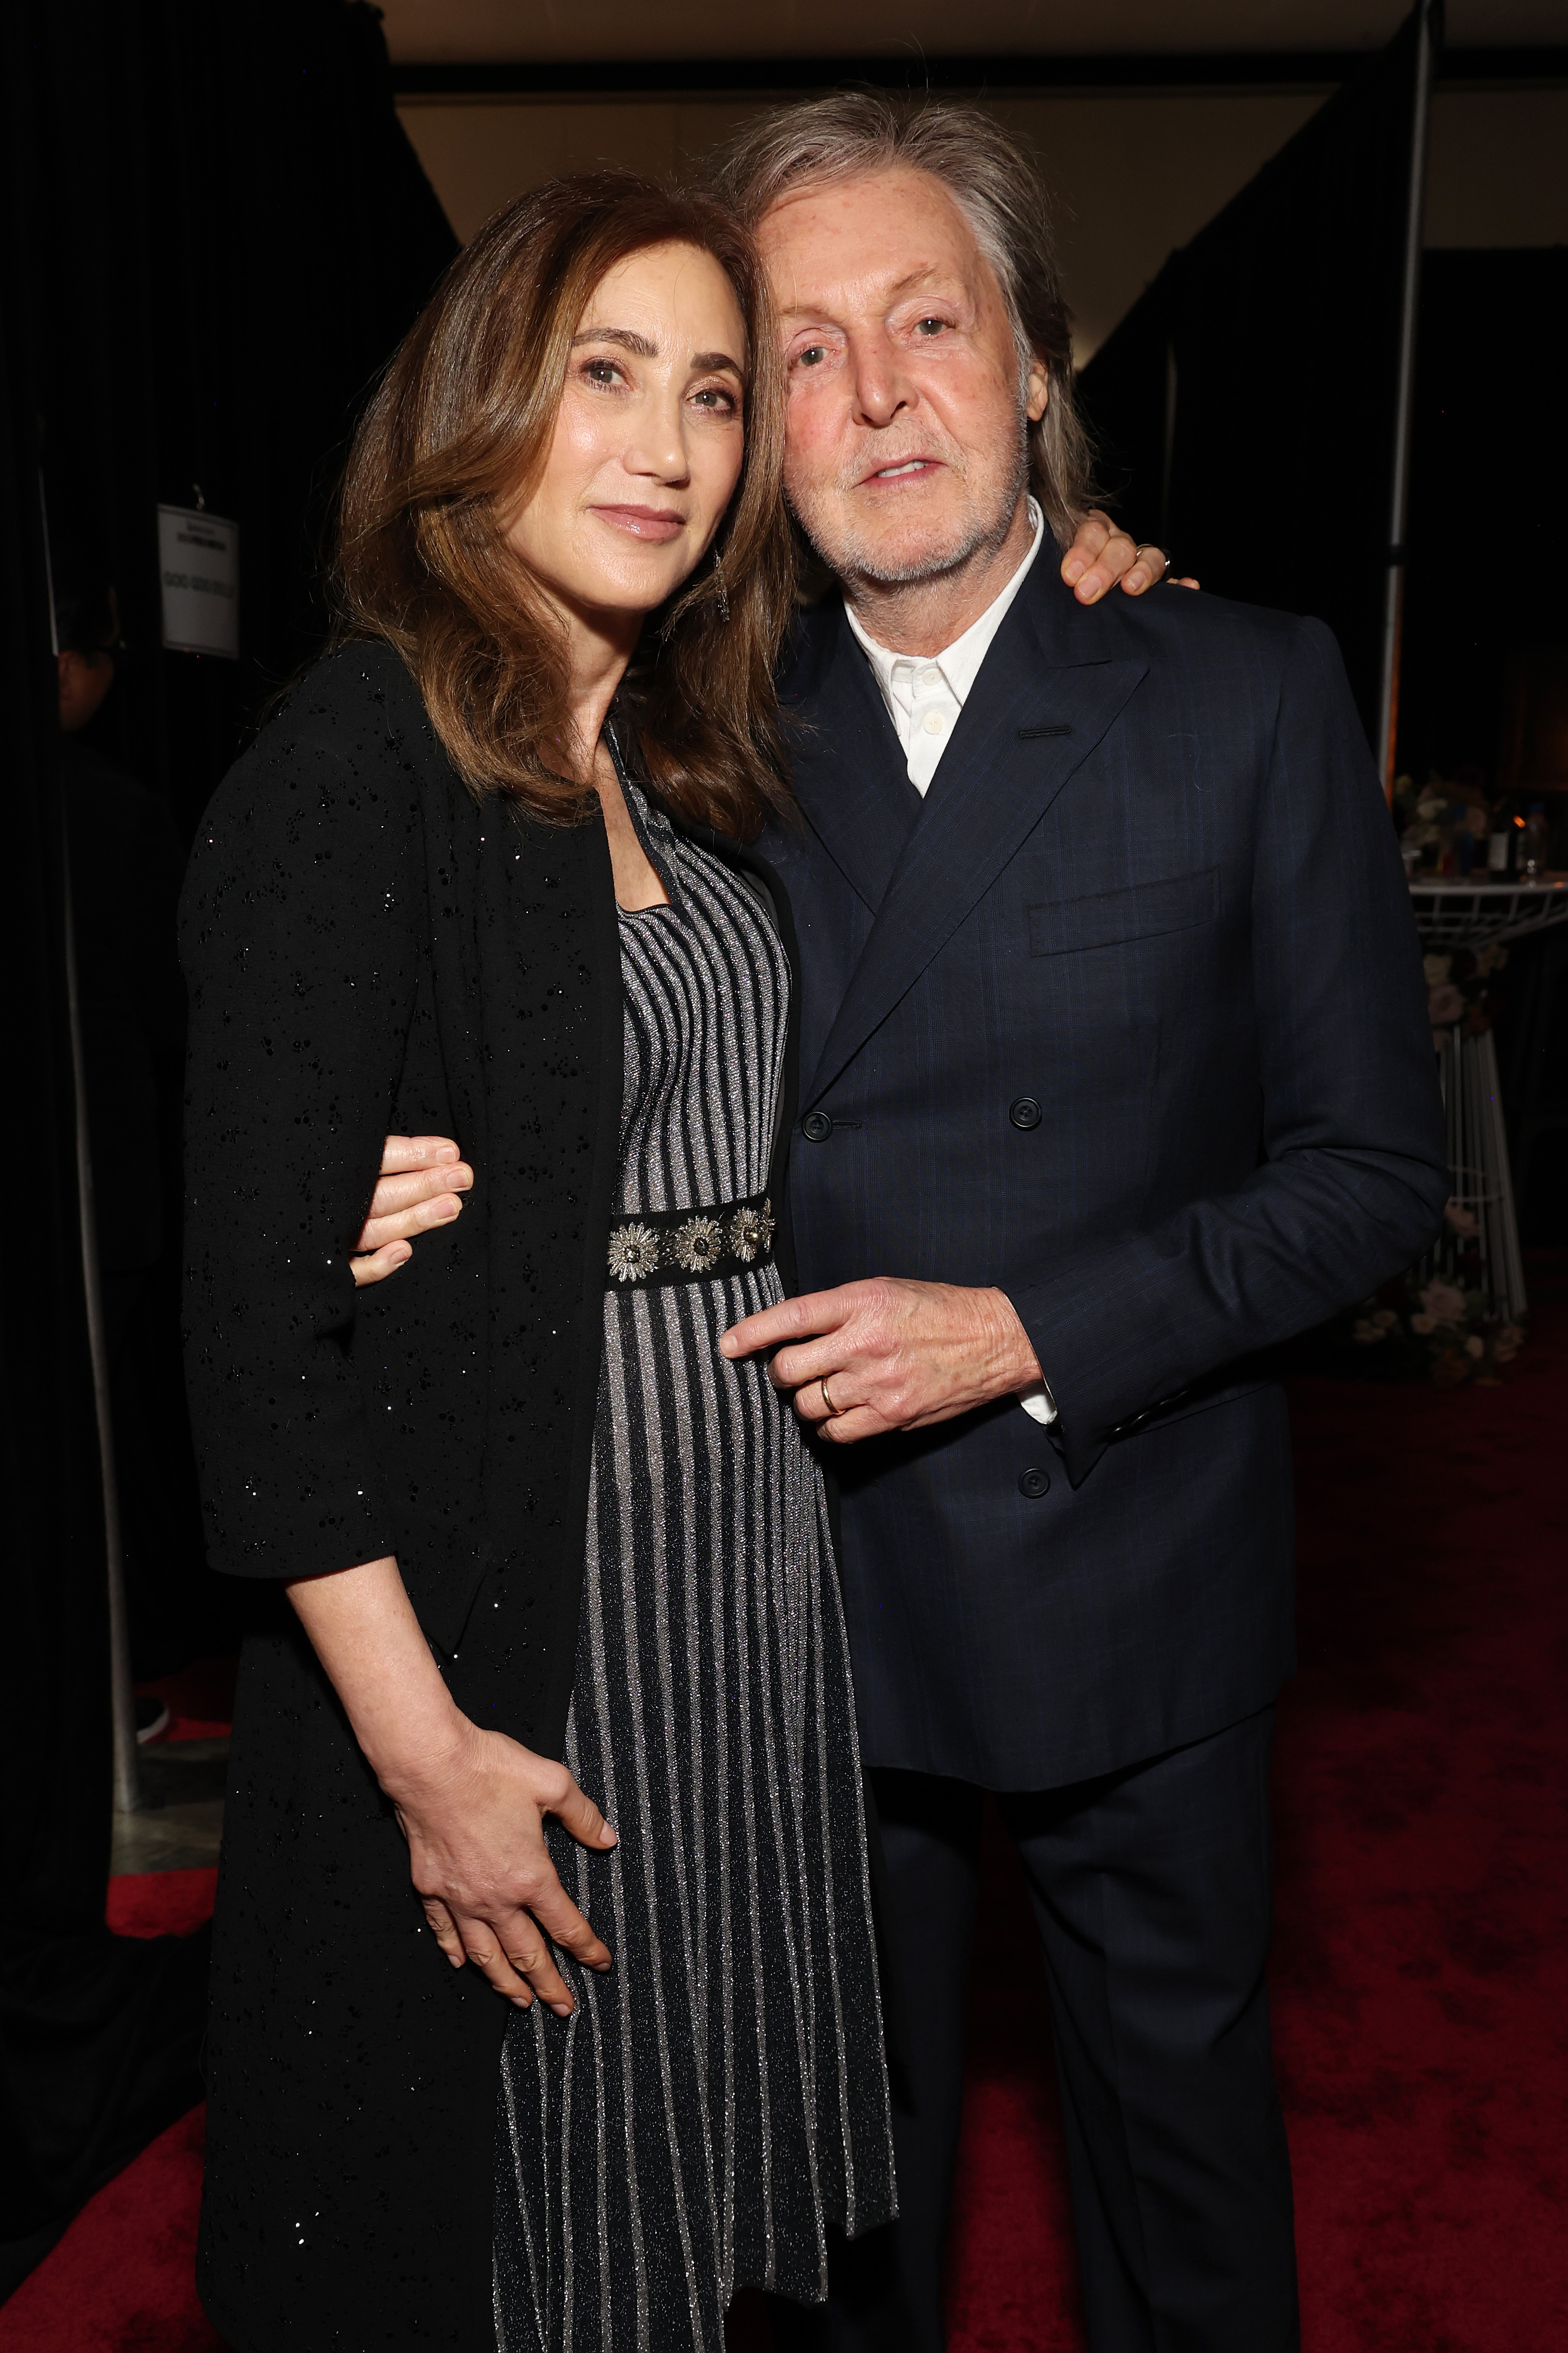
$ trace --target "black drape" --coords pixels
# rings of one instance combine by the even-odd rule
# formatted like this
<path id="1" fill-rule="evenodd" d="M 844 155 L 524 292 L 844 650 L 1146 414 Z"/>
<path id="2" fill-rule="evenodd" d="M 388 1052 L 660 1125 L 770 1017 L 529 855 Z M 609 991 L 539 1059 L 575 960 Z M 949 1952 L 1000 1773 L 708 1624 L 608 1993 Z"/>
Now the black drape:
<path id="1" fill-rule="evenodd" d="M 206 1940 L 113 1938 L 104 1926 L 110 1817 L 107 1630 L 100 1480 L 77 1221 L 75 1109 L 64 967 L 65 841 L 40 483 L 47 477 L 50 525 L 100 553 L 118 587 L 131 657 L 92 734 L 92 749 L 165 797 L 187 836 L 251 714 L 316 643 L 315 554 L 326 501 L 357 406 L 456 245 L 396 121 L 376 11 L 342 0 L 278 0 L 248 12 L 188 0 L 24 0 L 0 18 L 0 771 L 5 781 L 6 858 L 0 864 L 0 955 L 15 1138 L 1 1158 L 9 1242 L 0 1257 L 0 1530 L 5 1556 L 7 1862 L 0 1936 L 0 2296 L 8 2292 L 82 2200 L 198 2094 Z M 241 661 L 226 663 L 161 652 L 155 504 L 195 502 L 196 487 L 241 527 Z"/>
<path id="2" fill-rule="evenodd" d="M 98 748 L 166 792 L 187 836 L 246 721 L 320 640 L 315 584 L 322 522 L 353 418 L 369 384 L 418 311 L 457 243 L 397 121 L 377 10 L 341 0 L 269 0 L 264 8 L 212 7 L 205 0 L 36 0 L 30 7 L 31 272 L 40 334 L 39 383 L 51 500 L 95 522 L 119 589 L 132 665 L 112 699 L 121 707 Z M 241 523 L 240 661 L 161 653 L 155 504 L 195 504 L 198 488 L 210 508 Z"/>
<path id="3" fill-rule="evenodd" d="M 1341 89 L 1194 240 L 1172 258 L 1082 373 L 1083 402 L 1104 450 L 1106 476 L 1137 536 L 1163 543 L 1212 591 L 1323 617 L 1336 631 L 1368 733 L 1376 728 L 1415 86 L 1417 20 L 1411 17 L 1387 49 Z"/>

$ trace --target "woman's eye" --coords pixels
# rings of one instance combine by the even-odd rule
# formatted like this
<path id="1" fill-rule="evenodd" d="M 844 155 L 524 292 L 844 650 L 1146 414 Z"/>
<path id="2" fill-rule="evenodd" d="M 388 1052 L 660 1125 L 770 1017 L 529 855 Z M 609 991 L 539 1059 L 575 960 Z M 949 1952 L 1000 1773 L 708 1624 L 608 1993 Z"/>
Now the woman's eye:
<path id="1" fill-rule="evenodd" d="M 620 373 L 615 363 L 603 359 L 593 359 L 585 362 L 583 373 L 589 381 L 598 385 L 607 385 L 618 382 Z"/>
<path id="2" fill-rule="evenodd" d="M 710 386 L 700 389 L 693 396 L 698 405 L 711 414 L 727 416 L 736 413 L 738 403 L 734 395 L 722 386 Z"/>

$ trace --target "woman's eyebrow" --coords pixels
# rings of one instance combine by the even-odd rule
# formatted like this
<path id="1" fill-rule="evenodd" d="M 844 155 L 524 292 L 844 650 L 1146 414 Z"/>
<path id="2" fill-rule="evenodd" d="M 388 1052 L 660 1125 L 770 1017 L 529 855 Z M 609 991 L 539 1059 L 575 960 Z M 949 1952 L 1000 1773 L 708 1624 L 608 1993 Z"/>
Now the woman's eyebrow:
<path id="1" fill-rule="evenodd" d="M 574 334 L 572 348 L 592 343 L 608 343 L 643 358 L 653 359 L 659 357 L 658 347 L 651 340 L 635 331 L 605 327 L 596 327 Z"/>
<path id="2" fill-rule="evenodd" d="M 731 372 L 739 378 L 743 378 L 743 370 L 736 360 L 721 352 L 694 353 L 691 363 L 693 371 L 702 373 L 723 371 Z"/>

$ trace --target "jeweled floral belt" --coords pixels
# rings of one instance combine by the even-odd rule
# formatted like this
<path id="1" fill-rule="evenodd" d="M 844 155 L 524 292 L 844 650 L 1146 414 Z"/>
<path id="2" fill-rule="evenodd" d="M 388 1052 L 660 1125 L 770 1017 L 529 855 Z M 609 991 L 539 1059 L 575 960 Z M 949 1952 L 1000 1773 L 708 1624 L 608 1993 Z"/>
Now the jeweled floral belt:
<path id="1" fill-rule="evenodd" d="M 647 1210 L 618 1216 L 612 1224 L 608 1242 L 606 1287 L 644 1287 L 734 1274 L 771 1260 L 776 1224 L 769 1198 L 760 1196 L 735 1203 L 676 1210 Z"/>

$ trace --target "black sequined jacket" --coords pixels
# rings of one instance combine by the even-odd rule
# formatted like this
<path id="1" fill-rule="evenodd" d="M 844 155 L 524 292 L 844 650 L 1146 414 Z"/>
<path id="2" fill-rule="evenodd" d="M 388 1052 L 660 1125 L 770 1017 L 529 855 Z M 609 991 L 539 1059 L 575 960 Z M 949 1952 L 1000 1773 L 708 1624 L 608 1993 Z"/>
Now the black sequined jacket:
<path id="1" fill-rule="evenodd" d="M 395 1554 L 426 1636 L 466 1712 L 548 1754 L 559 1754 L 573 1677 L 622 1077 L 620 960 L 612 872 L 603 822 L 552 828 L 472 800 L 453 773 L 396 654 L 369 643 L 321 661 L 230 773 L 204 820 L 182 901 L 182 949 L 191 1001 L 187 1115 L 187 1377 L 214 1567 L 275 1582 Z M 406 1847 L 312 1651 L 274 1585 L 242 1658 L 215 1941 L 206 2179 L 198 2275 L 208 2311 L 239 2353 L 489 2346 L 494 2114 L 505 2007 L 471 1968 L 454 1972 L 437 1951 L 409 1883 Z M 348 1263 L 388 1132 L 453 1134 L 475 1168 L 476 1187 L 456 1224 L 426 1238 L 394 1280 L 356 1293 Z M 734 845 L 698 836 L 763 887 L 794 958 L 787 907 L 766 866 Z"/>

